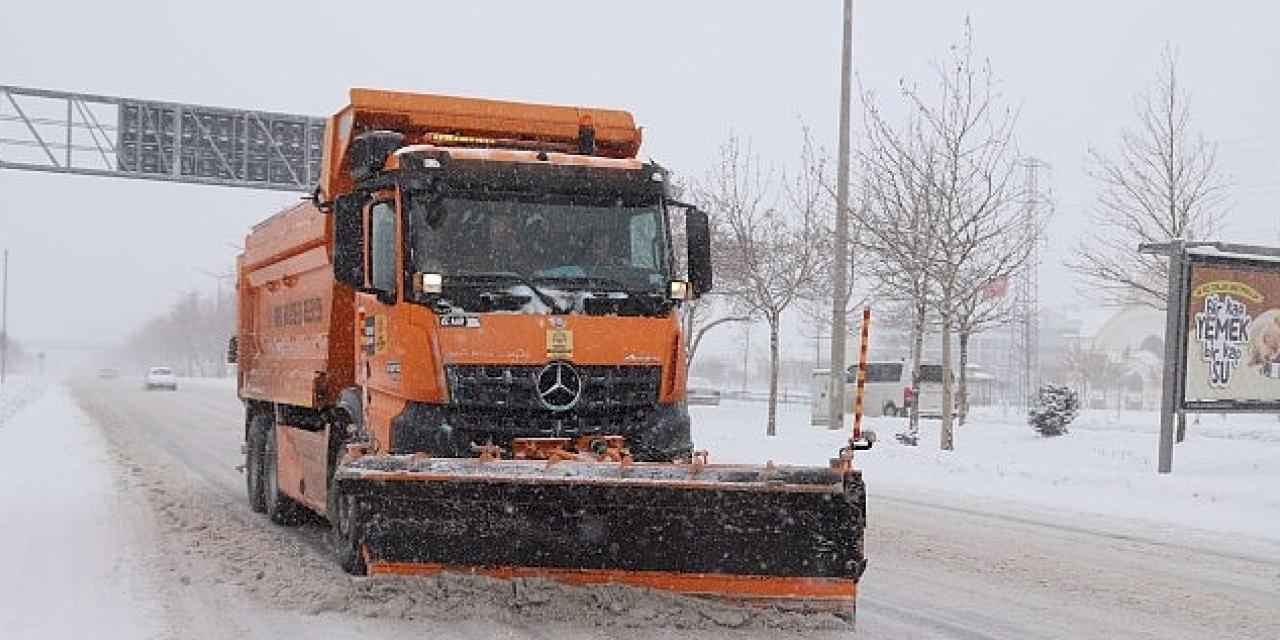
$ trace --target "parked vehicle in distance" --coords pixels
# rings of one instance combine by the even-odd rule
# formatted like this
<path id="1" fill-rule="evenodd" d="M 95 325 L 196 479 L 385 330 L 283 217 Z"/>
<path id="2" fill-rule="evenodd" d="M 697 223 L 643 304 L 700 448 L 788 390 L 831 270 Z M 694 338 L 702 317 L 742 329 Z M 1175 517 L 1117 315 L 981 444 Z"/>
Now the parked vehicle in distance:
<path id="1" fill-rule="evenodd" d="M 905 416 L 910 399 L 909 367 L 902 361 L 868 362 L 866 381 L 864 387 L 864 415 L 875 417 L 879 416 L 894 417 Z M 856 390 L 858 365 L 848 367 L 846 381 L 852 390 Z"/>
<path id="2" fill-rule="evenodd" d="M 177 387 L 177 382 L 176 377 L 170 368 L 166 367 L 151 367 L 148 371 L 145 377 L 145 386 L 147 390 L 160 389 L 166 389 L 176 391 Z"/>
<path id="3" fill-rule="evenodd" d="M 876 361 L 868 363 L 867 379 L 864 388 L 864 417 L 890 417 L 905 416 L 910 402 L 910 381 L 909 366 L 903 361 Z M 816 424 L 827 424 L 829 410 L 828 389 L 829 369 L 814 369 L 813 374 L 813 387 L 811 397 L 811 423 Z M 855 403 L 858 364 L 846 368 L 846 411 L 851 415 Z"/>
<path id="4" fill-rule="evenodd" d="M 719 406 L 721 398 L 721 391 L 710 381 L 704 378 L 699 378 L 689 377 L 688 382 L 686 395 L 688 405 L 708 405 Z"/>
<path id="5" fill-rule="evenodd" d="M 102 368 L 98 370 L 97 377 L 101 379 L 116 379 L 119 375 L 119 370 L 112 368 Z"/>
<path id="6" fill-rule="evenodd" d="M 941 364 L 921 364 L 921 377 L 919 384 L 920 415 L 930 417 L 941 417 L 943 404 L 942 400 L 943 394 L 943 368 Z M 958 393 L 953 391 L 953 403 L 958 403 Z M 951 373 L 952 383 L 955 384 L 955 375 Z"/>
<path id="7" fill-rule="evenodd" d="M 874 361 L 867 364 L 867 378 L 864 387 L 864 417 L 908 417 L 913 400 L 911 385 L 910 365 L 904 361 Z M 921 416 L 939 417 L 941 413 L 942 366 L 938 364 L 922 364 L 920 386 Z M 814 369 L 813 374 L 813 390 L 811 406 L 811 424 L 826 424 L 828 420 L 827 382 L 830 371 L 826 369 Z M 858 364 L 847 367 L 845 379 L 846 385 L 846 411 L 852 413 L 855 401 Z"/>

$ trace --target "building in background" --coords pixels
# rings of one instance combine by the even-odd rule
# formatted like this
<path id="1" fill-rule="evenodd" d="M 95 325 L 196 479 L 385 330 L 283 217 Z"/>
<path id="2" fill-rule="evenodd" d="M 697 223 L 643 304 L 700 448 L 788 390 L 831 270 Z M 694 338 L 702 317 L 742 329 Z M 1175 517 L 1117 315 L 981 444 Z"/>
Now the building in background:
<path id="1" fill-rule="evenodd" d="M 1119 308 L 1099 308 L 1083 314 L 1079 329 L 1072 338 L 1069 367 L 1072 371 L 1071 383 L 1082 396 L 1082 402 L 1086 408 L 1107 409 L 1155 410 L 1160 406 L 1163 371 L 1163 328 L 1165 313 L 1151 308 L 1136 305 Z"/>

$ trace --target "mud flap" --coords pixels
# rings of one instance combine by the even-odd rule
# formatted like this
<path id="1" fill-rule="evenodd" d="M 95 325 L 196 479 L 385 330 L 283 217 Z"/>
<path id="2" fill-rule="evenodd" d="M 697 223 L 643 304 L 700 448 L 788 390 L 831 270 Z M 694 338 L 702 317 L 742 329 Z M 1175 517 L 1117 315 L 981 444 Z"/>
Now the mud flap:
<path id="1" fill-rule="evenodd" d="M 865 566 L 862 547 L 865 501 L 860 472 L 811 467 L 763 467 L 722 465 L 616 464 L 506 460 L 481 462 L 473 459 L 425 459 L 408 456 L 367 456 L 345 464 L 338 476 L 343 492 L 356 496 L 370 573 L 426 573 L 460 571 L 503 576 L 537 575 L 574 583 L 619 583 L 742 600 L 763 600 L 800 606 L 852 611 L 857 582 Z"/>

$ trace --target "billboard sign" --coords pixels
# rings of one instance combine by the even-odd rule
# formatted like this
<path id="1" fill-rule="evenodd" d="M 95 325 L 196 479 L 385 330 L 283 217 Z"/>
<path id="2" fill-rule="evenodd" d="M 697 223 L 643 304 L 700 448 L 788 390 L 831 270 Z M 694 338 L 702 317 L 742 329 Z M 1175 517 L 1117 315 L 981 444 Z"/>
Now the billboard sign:
<path id="1" fill-rule="evenodd" d="M 1187 253 L 1183 323 L 1184 322 L 1182 406 L 1187 411 L 1280 411 L 1280 261 L 1225 256 L 1220 254 Z"/>

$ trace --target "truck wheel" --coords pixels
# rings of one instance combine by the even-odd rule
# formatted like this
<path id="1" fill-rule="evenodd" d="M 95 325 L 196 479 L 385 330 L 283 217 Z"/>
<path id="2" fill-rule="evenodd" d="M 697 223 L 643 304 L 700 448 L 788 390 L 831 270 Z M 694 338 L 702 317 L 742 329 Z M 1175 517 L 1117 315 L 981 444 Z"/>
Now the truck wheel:
<path id="1" fill-rule="evenodd" d="M 363 538 L 357 504 L 353 496 L 344 496 L 335 478 L 338 467 L 342 460 L 345 438 L 350 420 L 345 413 L 339 412 L 332 423 L 329 452 L 329 478 L 327 488 L 326 515 L 330 523 L 332 540 L 339 564 L 344 571 L 353 575 L 365 575 L 367 570 L 362 551 Z"/>
<path id="2" fill-rule="evenodd" d="M 280 491 L 278 477 L 278 454 L 273 422 L 266 427 L 263 452 L 263 479 L 264 497 L 266 512 L 270 519 L 277 524 L 284 525 L 296 525 L 299 521 L 300 506 L 291 498 Z"/>
<path id="3" fill-rule="evenodd" d="M 885 404 L 882 411 L 883 415 L 887 417 L 898 417 L 899 413 L 895 405 L 891 402 Z"/>
<path id="4" fill-rule="evenodd" d="M 270 417 L 259 415 L 251 419 L 246 446 L 245 463 L 246 487 L 249 505 L 253 512 L 262 513 L 266 511 L 266 506 L 263 479 L 265 436 L 266 431 L 270 428 Z"/>

